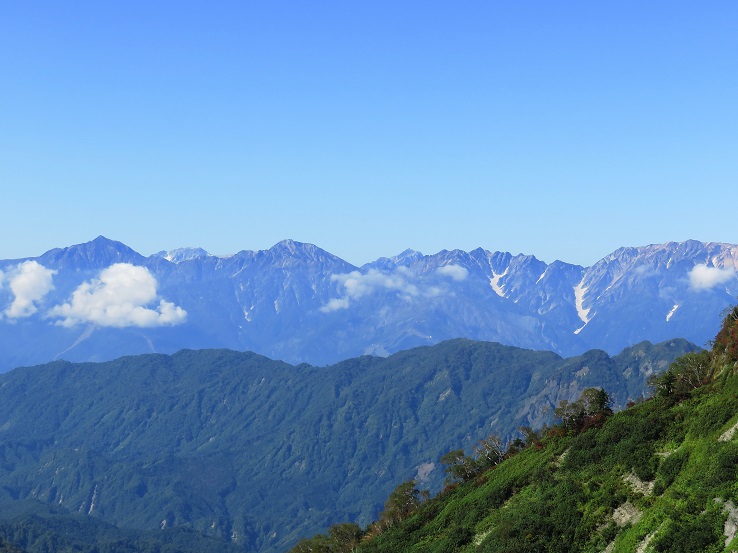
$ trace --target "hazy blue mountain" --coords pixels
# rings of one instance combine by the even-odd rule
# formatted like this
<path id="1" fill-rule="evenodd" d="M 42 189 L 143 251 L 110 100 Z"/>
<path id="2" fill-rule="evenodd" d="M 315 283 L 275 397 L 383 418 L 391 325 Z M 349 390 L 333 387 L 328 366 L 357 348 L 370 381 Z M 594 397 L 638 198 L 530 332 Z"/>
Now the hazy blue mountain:
<path id="1" fill-rule="evenodd" d="M 100 236 L 90 242 L 69 247 L 52 249 L 35 259 L 42 265 L 60 271 L 66 270 L 79 271 L 88 271 L 94 269 L 103 269 L 115 263 L 130 263 L 138 265 L 143 264 L 146 258 L 122 243 L 106 239 L 105 237 Z"/>
<path id="2" fill-rule="evenodd" d="M 562 399 L 573 400 L 587 387 L 604 386 L 619 408 L 644 393 L 646 379 L 695 346 L 680 339 L 657 344 L 641 343 L 612 358 L 598 349 L 567 360 L 554 353 L 459 339 L 397 353 L 386 358 L 363 356 L 325 367 L 291 365 L 254 354 L 222 350 L 181 351 L 171 356 L 156 354 L 131 356 L 99 364 L 58 362 L 13 370 L 0 376 L 0 530 L 20 511 L 38 513 L 39 505 L 55 509 L 55 519 L 42 518 L 36 525 L 53 524 L 63 514 L 96 518 L 130 530 L 190 529 L 249 551 L 284 551 L 301 537 L 322 531 L 334 521 L 353 520 L 365 525 L 375 518 L 387 494 L 401 482 L 415 476 L 436 490 L 444 476 L 437 463 L 442 454 L 462 446 L 469 449 L 491 432 L 510 438 L 521 425 L 539 426 L 552 421 L 553 409 Z M 19 544 L 22 527 L 10 521 L 7 536 Z M 94 540 L 101 529 L 71 521 Z M 106 530 L 106 539 L 118 539 Z"/>
<path id="3" fill-rule="evenodd" d="M 252 351 L 294 363 L 326 364 L 361 354 L 383 355 L 409 348 L 461 337 L 575 355 L 596 347 L 612 354 L 643 340 L 662 341 L 678 335 L 703 346 L 716 332 L 721 313 L 738 296 L 738 246 L 692 241 L 617 250 L 589 268 L 556 261 L 548 264 L 531 256 L 477 249 L 470 252 L 456 250 L 427 255 L 411 250 L 357 267 L 313 245 L 286 240 L 264 251 L 242 251 L 230 256 L 214 256 L 199 248 L 181 248 L 144 257 L 119 242 L 100 237 L 88 243 L 50 251 L 36 258 L 0 261 L 0 370 L 57 359 L 102 361 L 126 354 L 153 352 L 172 353 L 183 348 L 226 348 Z M 143 297 L 136 290 L 142 275 L 132 268 L 145 271 L 156 285 L 155 294 Z"/>
<path id="4" fill-rule="evenodd" d="M 170 262 L 177 263 L 194 259 L 209 257 L 210 255 L 207 251 L 201 248 L 179 248 L 169 251 L 160 251 L 153 255 L 163 258 Z"/>

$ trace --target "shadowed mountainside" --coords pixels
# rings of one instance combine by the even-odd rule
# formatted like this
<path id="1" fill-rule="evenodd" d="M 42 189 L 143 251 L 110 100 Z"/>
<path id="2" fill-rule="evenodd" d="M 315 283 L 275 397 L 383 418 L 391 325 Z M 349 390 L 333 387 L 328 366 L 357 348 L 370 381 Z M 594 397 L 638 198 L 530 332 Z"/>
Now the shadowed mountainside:
<path id="1" fill-rule="evenodd" d="M 597 350 L 572 358 L 491 343 L 454 340 L 381 358 L 364 356 L 326 367 L 294 366 L 253 354 L 225 350 L 183 351 L 173 355 L 141 355 L 98 364 L 59 362 L 12 371 L 0 376 L 0 502 L 6 512 L 19 502 L 36 502 L 131 529 L 185 528 L 237 545 L 242 551 L 284 551 L 300 537 L 320 530 L 336 520 L 353 520 L 365 525 L 375 517 L 384 498 L 399 482 L 415 475 L 437 490 L 444 478 L 437 466 L 439 457 L 456 444 L 470 445 L 491 432 L 510 437 L 520 425 L 538 426 L 552 420 L 552 408 L 563 399 L 574 400 L 583 389 L 597 385 L 608 389 L 619 407 L 643 393 L 648 376 L 666 369 L 673 359 L 696 348 L 684 340 L 639 344 L 614 357 Z"/>

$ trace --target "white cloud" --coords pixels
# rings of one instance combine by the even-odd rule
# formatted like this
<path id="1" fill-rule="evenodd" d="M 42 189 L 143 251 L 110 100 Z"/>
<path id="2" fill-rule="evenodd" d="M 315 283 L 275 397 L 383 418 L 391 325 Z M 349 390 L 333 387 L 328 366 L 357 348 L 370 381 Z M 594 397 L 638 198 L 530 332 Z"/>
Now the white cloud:
<path id="1" fill-rule="evenodd" d="M 659 274 L 659 271 L 655 268 L 646 264 L 643 264 L 636 267 L 633 271 L 639 276 L 645 278 L 656 276 Z"/>
<path id="2" fill-rule="evenodd" d="M 335 298 L 330 300 L 327 304 L 323 305 L 320 309 L 321 312 L 327 313 L 343 309 L 349 308 L 349 299 L 346 297 L 343 298 Z"/>
<path id="3" fill-rule="evenodd" d="M 2 313 L 9 319 L 13 319 L 29 317 L 38 311 L 37 303 L 43 299 L 54 288 L 53 277 L 56 271 L 48 269 L 35 261 L 26 261 L 19 264 L 5 275 L 0 272 L 0 285 L 6 278 L 14 297 L 12 304 Z"/>
<path id="4" fill-rule="evenodd" d="M 452 264 L 439 267 L 436 272 L 440 275 L 449 277 L 456 281 L 463 281 L 468 277 L 469 271 L 465 268 L 459 265 Z"/>
<path id="5" fill-rule="evenodd" d="M 370 269 L 366 274 L 362 274 L 357 271 L 353 271 L 347 275 L 333 275 L 330 280 L 342 282 L 347 296 L 353 299 L 357 299 L 377 289 L 397 290 L 408 296 L 414 296 L 418 295 L 418 289 L 416 285 L 409 283 L 405 275 L 400 272 L 393 274 L 383 273 L 375 269 Z"/>
<path id="6" fill-rule="evenodd" d="M 370 269 L 367 273 L 363 274 L 358 271 L 353 271 L 347 274 L 337 274 L 331 276 L 331 281 L 339 283 L 343 287 L 344 297 L 333 299 L 319 309 L 323 312 L 330 312 L 348 308 L 350 300 L 357 300 L 379 289 L 392 290 L 399 292 L 401 296 L 408 300 L 419 295 L 419 289 L 415 284 L 408 282 L 408 276 L 407 271 L 397 271 L 393 274 L 383 273 L 375 269 Z"/>
<path id="7" fill-rule="evenodd" d="M 384 273 L 375 269 L 371 269 L 364 273 L 357 271 L 345 274 L 331 275 L 331 281 L 338 282 L 343 289 L 343 297 L 332 299 L 320 308 L 321 312 L 327 313 L 348 308 L 350 303 L 379 290 L 392 291 L 396 292 L 400 298 L 406 301 L 411 301 L 416 298 L 431 298 L 436 297 L 443 293 L 442 288 L 431 286 L 419 280 L 419 276 L 406 267 L 400 267 L 391 273 Z M 452 276 L 456 281 L 460 272 L 453 271 L 456 276 Z M 465 272 L 464 268 L 458 267 Z"/>
<path id="8" fill-rule="evenodd" d="M 73 293 L 69 301 L 55 307 L 49 312 L 49 316 L 61 318 L 60 324 L 64 326 L 73 326 L 80 323 L 90 323 L 107 327 L 152 327 L 181 324 L 186 320 L 187 312 L 179 307 L 158 297 L 156 279 L 147 268 L 126 263 L 119 263 L 111 266 L 101 272 L 98 278 L 80 285 Z M 158 301 L 156 307 L 149 307 Z"/>
<path id="9" fill-rule="evenodd" d="M 707 290 L 724 283 L 736 277 L 735 271 L 729 268 L 723 269 L 715 267 L 709 267 L 704 264 L 698 264 L 688 274 L 690 285 L 694 290 Z"/>

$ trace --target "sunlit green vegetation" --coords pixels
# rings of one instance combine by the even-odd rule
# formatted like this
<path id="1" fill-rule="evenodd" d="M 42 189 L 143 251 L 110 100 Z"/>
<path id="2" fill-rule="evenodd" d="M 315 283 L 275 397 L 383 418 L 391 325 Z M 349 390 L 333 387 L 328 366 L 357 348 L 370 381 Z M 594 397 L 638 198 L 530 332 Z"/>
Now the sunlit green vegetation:
<path id="1" fill-rule="evenodd" d="M 437 496 L 418 503 L 398 524 L 382 525 L 380 520 L 364 529 L 362 536 L 353 535 L 350 543 L 321 544 L 319 536 L 304 540 L 292 551 L 336 552 L 509 553 L 552 552 L 612 553 L 655 552 L 708 552 L 738 551 L 738 539 L 734 539 L 738 518 L 738 436 L 738 386 L 738 310 L 729 313 L 710 351 L 688 354 L 673 363 L 666 372 L 651 379 L 655 396 L 613 415 L 603 390 L 588 389 L 577 402 L 561 402 L 556 411 L 559 423 L 511 444 L 503 461 L 476 469 L 477 456 L 466 456 L 463 450 L 453 450 L 444 456 L 449 477 L 446 488 Z"/>
<path id="2" fill-rule="evenodd" d="M 385 528 L 399 523 L 401 510 L 386 507 L 385 500 L 402 481 L 420 476 L 419 466 L 426 465 L 422 487 L 440 491 L 446 478 L 474 478 L 500 462 L 521 425 L 534 426 L 552 422 L 555 402 L 594 385 L 605 386 L 619 406 L 643 393 L 649 373 L 665 370 L 674 358 L 697 348 L 683 340 L 639 344 L 612 358 L 600 350 L 565 360 L 555 354 L 467 340 L 453 340 L 431 347 L 417 348 L 385 358 L 361 357 L 327 367 L 293 366 L 252 354 L 224 350 L 184 351 L 171 356 L 146 354 L 99 364 L 54 363 L 0 374 L 0 524 L 0 533 L 39 553 L 47 536 L 35 531 L 18 541 L 16 510 L 22 505 L 37 504 L 58 510 L 53 514 L 34 511 L 37 529 L 47 523 L 50 535 L 57 531 L 62 515 L 74 526 L 88 519 L 164 537 L 177 528 L 249 551 L 283 552 L 304 536 L 327 530 L 331 524 L 347 521 L 364 528 L 381 514 Z M 438 465 L 441 456 L 454 448 L 463 448 L 461 467 L 470 474 L 451 475 Z M 108 539 L 88 526 L 72 533 L 89 545 Z M 333 543 L 353 534 L 353 526 L 334 527 Z"/>

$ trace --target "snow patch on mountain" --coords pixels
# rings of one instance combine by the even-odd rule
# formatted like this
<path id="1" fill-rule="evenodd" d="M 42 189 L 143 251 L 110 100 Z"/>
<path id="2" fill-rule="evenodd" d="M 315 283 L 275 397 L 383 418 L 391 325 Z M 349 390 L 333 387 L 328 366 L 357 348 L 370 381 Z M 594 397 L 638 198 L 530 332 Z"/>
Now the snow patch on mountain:
<path id="1" fill-rule="evenodd" d="M 666 320 L 667 322 L 670 321 L 670 320 L 679 307 L 680 307 L 679 304 L 675 304 L 666 316 Z"/>
<path id="2" fill-rule="evenodd" d="M 59 353 L 55 356 L 55 360 L 61 358 L 63 355 L 72 350 L 83 342 L 91 337 L 95 329 L 94 325 L 89 325 L 83 332 L 69 347 Z"/>
<path id="3" fill-rule="evenodd" d="M 584 309 L 583 305 L 584 301 L 584 296 L 588 288 L 584 286 L 584 280 L 582 280 L 574 287 L 575 305 L 577 311 L 577 315 L 584 324 L 573 332 L 578 335 L 590 321 L 589 315 L 591 308 Z"/>
<path id="4" fill-rule="evenodd" d="M 505 292 L 503 288 L 500 284 L 500 279 L 504 278 L 508 273 L 507 267 L 503 273 L 499 274 L 493 272 L 493 276 L 489 279 L 490 285 L 497 295 L 501 297 L 506 298 Z"/>
<path id="5" fill-rule="evenodd" d="M 34 259 L 0 261 L 0 338 L 19 347 L 0 350 L 0 370 L 48 361 L 64 349 L 73 346 L 64 356 L 73 360 L 99 360 L 148 351 L 147 339 L 162 353 L 188 347 L 223 347 L 253 351 L 290 362 L 330 363 L 370 351 L 393 352 L 457 337 L 491 341 L 533 349 L 548 349 L 569 357 L 594 347 L 613 353 L 643 340 L 657 342 L 680 336 L 702 345 L 716 333 L 722 311 L 738 297 L 738 246 L 694 241 L 621 248 L 588 268 L 557 261 L 548 264 L 530 255 L 476 249 L 471 252 L 447 249 L 430 256 L 411 250 L 357 267 L 313 245 L 286 240 L 266 250 L 243 250 L 230 257 L 209 255 L 202 248 L 181 248 L 162 255 L 143 256 L 120 243 L 101 237 L 88 243 L 52 250 Z M 42 295 L 44 286 L 29 286 L 16 294 L 10 285 L 20 262 L 33 261 L 52 274 L 53 289 Z M 130 285 L 131 278 L 104 272 L 117 263 L 140 268 L 141 286 Z M 73 345 L 82 331 L 78 327 L 106 328 Z M 18 325 L 8 314 L 30 314 Z M 137 332 L 115 331 L 127 325 Z"/>

